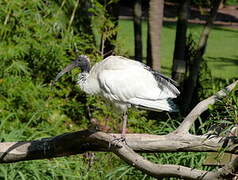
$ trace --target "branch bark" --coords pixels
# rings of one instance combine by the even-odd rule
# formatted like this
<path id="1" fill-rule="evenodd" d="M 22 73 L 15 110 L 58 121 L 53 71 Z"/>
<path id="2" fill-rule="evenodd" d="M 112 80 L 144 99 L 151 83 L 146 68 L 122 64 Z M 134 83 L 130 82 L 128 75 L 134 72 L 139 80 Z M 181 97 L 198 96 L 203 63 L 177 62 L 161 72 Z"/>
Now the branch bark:
<path id="1" fill-rule="evenodd" d="M 238 80 L 237 80 L 225 88 L 217 92 L 217 93 L 210 97 L 202 101 L 195 106 L 192 110 L 185 118 L 181 124 L 176 130 L 174 133 L 190 133 L 188 132 L 191 127 L 196 119 L 205 111 L 207 110 L 209 105 L 213 105 L 216 102 L 223 97 L 227 95 L 227 93 L 234 89 L 237 84 L 238 84 Z"/>
<path id="2" fill-rule="evenodd" d="M 44 159 L 63 156 L 73 155 L 83 153 L 89 151 L 102 151 L 106 152 L 110 151 L 112 152 L 115 147 L 121 147 L 117 144 L 112 144 L 114 138 L 119 138 L 121 134 L 108 134 L 101 132 L 95 132 L 88 130 L 79 131 L 71 133 L 67 133 L 57 136 L 33 141 L 19 142 L 6 142 L 0 143 L 0 163 L 8 163 L 22 161 L 27 160 L 40 159 Z M 173 134 L 163 135 L 137 134 L 126 134 L 126 142 L 129 147 L 133 150 L 137 152 L 145 152 L 149 153 L 156 152 L 216 152 L 224 148 L 225 137 L 215 137 L 209 138 L 205 135 L 199 136 L 188 134 L 179 134 L 175 136 Z M 224 151 L 229 153 L 238 154 L 238 144 L 230 139 Z"/>
<path id="3" fill-rule="evenodd" d="M 162 165 L 153 163 L 136 153 L 126 145 L 122 143 L 122 147 L 114 150 L 114 153 L 118 155 L 118 156 L 129 164 L 152 176 L 156 178 L 173 177 L 178 177 L 178 178 L 194 180 L 200 179 L 209 180 L 211 175 L 213 178 L 213 180 L 218 179 L 220 178 L 216 177 L 216 173 L 199 170 L 194 169 L 178 165 Z"/>
<path id="4" fill-rule="evenodd" d="M 163 136 L 144 134 L 126 134 L 126 143 L 112 143 L 115 137 L 120 137 L 120 134 L 108 134 L 101 132 L 95 132 L 88 130 L 63 134 L 58 136 L 34 141 L 24 142 L 10 142 L 0 143 L 0 163 L 5 163 L 16 162 L 26 160 L 41 159 L 80 154 L 89 151 L 108 151 L 113 152 L 129 164 L 156 178 L 167 177 L 179 177 L 185 179 L 212 179 L 219 179 L 220 176 L 227 175 L 227 172 L 233 172 L 237 170 L 238 164 L 236 160 L 216 173 L 198 170 L 178 165 L 163 165 L 155 164 L 147 160 L 135 152 L 167 152 L 200 151 L 218 151 L 222 148 L 224 137 L 216 137 L 209 139 L 205 136 L 183 135 L 173 136 L 175 135 L 163 135 Z M 227 152 L 238 154 L 237 148 L 237 144 L 230 142 L 228 146 L 224 151 Z"/>

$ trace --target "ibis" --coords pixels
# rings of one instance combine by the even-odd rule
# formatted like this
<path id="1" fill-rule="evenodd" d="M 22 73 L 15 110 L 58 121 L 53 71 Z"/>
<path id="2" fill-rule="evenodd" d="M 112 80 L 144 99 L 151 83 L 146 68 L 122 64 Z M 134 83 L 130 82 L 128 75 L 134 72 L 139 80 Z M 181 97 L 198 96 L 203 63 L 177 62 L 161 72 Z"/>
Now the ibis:
<path id="1" fill-rule="evenodd" d="M 176 82 L 173 80 L 152 69 L 144 64 L 121 56 L 110 56 L 91 67 L 90 64 L 90 59 L 84 55 L 80 55 L 69 65 L 58 74 L 54 80 L 53 84 L 64 74 L 76 67 L 80 68 L 81 72 L 78 77 L 77 83 L 84 92 L 93 95 L 93 94 L 101 96 L 113 105 L 117 111 L 123 115 L 122 137 L 125 137 L 127 121 L 127 112 L 128 108 L 133 107 L 156 111 L 167 111 L 172 112 L 179 111 L 171 99 L 176 98 L 180 93 L 176 86 Z"/>

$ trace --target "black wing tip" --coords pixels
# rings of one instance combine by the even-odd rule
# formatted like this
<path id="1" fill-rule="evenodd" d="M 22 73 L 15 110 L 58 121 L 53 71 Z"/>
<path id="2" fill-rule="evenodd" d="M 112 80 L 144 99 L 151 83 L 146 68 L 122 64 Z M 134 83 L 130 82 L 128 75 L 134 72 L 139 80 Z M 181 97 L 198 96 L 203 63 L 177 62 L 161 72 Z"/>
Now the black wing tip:
<path id="1" fill-rule="evenodd" d="M 152 73 L 154 76 L 157 82 L 162 84 L 162 85 L 166 87 L 176 96 L 180 95 L 180 92 L 177 88 L 179 85 L 176 81 L 156 71 L 152 71 Z"/>
<path id="2" fill-rule="evenodd" d="M 168 112 L 180 112 L 180 110 L 177 104 L 175 103 L 174 102 L 170 97 L 168 100 L 167 99 L 169 106 L 170 104 L 171 110 Z"/>
<path id="3" fill-rule="evenodd" d="M 163 86 L 167 87 L 173 94 L 175 96 L 174 98 L 180 95 L 180 92 L 177 87 L 179 87 L 179 84 L 174 80 L 164 75 L 159 72 L 152 69 L 148 66 L 144 64 L 142 64 L 145 69 L 151 72 L 155 79 L 158 83 L 158 86 L 162 87 L 160 88 L 164 88 Z"/>
<path id="4" fill-rule="evenodd" d="M 153 71 L 153 75 L 158 78 L 162 78 L 167 81 L 174 85 L 176 87 L 180 86 L 178 85 L 180 84 L 171 78 L 164 75 L 157 71 Z"/>

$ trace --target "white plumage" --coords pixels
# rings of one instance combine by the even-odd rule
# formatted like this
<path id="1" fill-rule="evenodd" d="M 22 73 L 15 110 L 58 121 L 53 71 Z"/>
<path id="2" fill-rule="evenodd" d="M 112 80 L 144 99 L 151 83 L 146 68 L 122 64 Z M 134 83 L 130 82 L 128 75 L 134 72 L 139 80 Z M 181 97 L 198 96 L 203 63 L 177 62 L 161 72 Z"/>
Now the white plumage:
<path id="1" fill-rule="evenodd" d="M 97 94 L 112 102 L 117 107 L 123 112 L 126 112 L 128 107 L 133 105 L 150 109 L 155 110 L 159 110 L 174 111 L 173 106 L 169 105 L 167 101 L 168 98 L 175 98 L 179 93 L 175 86 L 173 86 L 175 93 L 162 84 L 159 86 L 154 76 L 146 67 L 146 66 L 136 61 L 130 60 L 126 58 L 119 56 L 109 56 L 109 57 L 98 63 L 94 65 L 87 76 L 86 80 L 82 81 L 81 74 L 79 75 L 79 79 L 78 83 L 83 91 L 89 94 Z"/>
<path id="2" fill-rule="evenodd" d="M 132 106 L 140 108 L 147 109 L 155 111 L 159 111 L 163 110 L 168 111 L 177 111 L 177 108 L 171 100 L 171 98 L 176 98 L 179 93 L 178 89 L 175 86 L 175 81 L 159 73 L 160 72 L 152 71 L 150 68 L 139 62 L 132 60 L 119 56 L 110 56 L 102 61 L 95 64 L 91 69 L 89 59 L 85 56 L 81 55 L 70 65 L 58 74 L 54 82 L 58 80 L 64 73 L 69 71 L 75 67 L 80 67 L 82 71 L 79 75 L 78 82 L 77 82 L 82 90 L 89 94 L 96 94 L 101 96 L 112 103 L 117 108 L 119 112 L 126 113 L 127 109 Z"/>

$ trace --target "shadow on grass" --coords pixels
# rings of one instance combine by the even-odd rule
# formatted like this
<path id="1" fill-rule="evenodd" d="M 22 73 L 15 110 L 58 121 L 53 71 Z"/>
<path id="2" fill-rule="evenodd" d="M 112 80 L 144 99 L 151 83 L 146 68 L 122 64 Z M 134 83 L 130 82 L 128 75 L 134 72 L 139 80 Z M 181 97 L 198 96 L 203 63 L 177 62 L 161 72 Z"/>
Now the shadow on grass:
<path id="1" fill-rule="evenodd" d="M 177 22 L 175 22 L 163 21 L 163 27 L 169 28 L 170 29 L 174 29 L 175 31 L 176 27 Z"/>
<path id="2" fill-rule="evenodd" d="M 238 29 L 230 28 L 229 26 L 223 25 L 213 25 L 213 29 L 219 31 L 227 32 L 238 33 Z M 175 31 L 176 27 L 177 22 L 165 21 L 163 21 L 163 26 L 169 29 L 174 29 Z M 204 24 L 198 24 L 192 23 L 188 23 L 188 27 L 191 29 L 202 29 L 204 26 Z"/>
<path id="3" fill-rule="evenodd" d="M 238 33 L 238 29 L 234 29 L 224 26 L 223 26 L 216 25 L 212 28 L 219 31 L 225 31 L 234 33 Z"/>
<path id="4" fill-rule="evenodd" d="M 222 64 L 218 64 L 215 66 L 219 67 L 230 66 L 238 66 L 238 56 L 230 57 L 211 57 L 210 56 L 206 57 L 206 58 L 208 62 L 213 62 L 220 63 Z"/>

